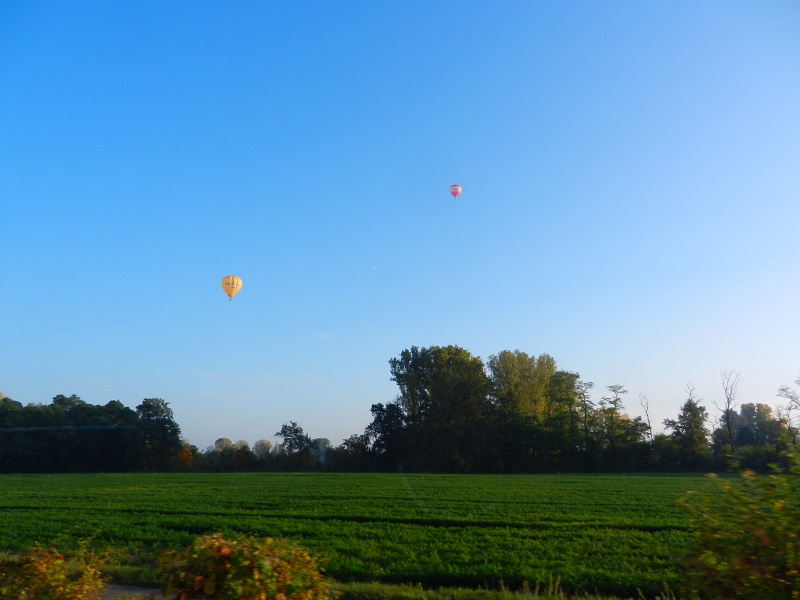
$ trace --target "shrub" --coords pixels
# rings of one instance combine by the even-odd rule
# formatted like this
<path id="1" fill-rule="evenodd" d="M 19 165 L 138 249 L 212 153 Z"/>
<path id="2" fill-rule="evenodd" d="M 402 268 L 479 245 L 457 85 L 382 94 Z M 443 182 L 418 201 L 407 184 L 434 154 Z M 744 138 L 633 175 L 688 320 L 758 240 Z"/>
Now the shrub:
<path id="1" fill-rule="evenodd" d="M 19 600 L 35 599 L 40 600 L 94 600 L 100 598 L 105 585 L 99 573 L 103 563 L 101 558 L 86 552 L 83 544 L 80 545 L 78 554 L 70 561 L 53 548 L 44 549 L 36 543 L 32 550 L 19 560 L 7 559 L 0 561 L 0 598 Z"/>
<path id="2" fill-rule="evenodd" d="M 322 577 L 316 560 L 294 543 L 268 538 L 262 540 L 238 536 L 228 539 L 219 533 L 198 538 L 186 550 L 166 552 L 161 561 L 161 576 L 162 590 L 166 595 L 174 593 L 177 600 L 186 600 L 200 598 L 213 598 L 223 600 L 327 600 L 333 597 L 328 582 Z"/>
<path id="3" fill-rule="evenodd" d="M 794 449 L 786 452 L 789 471 L 760 477 L 750 470 L 743 471 L 738 480 L 724 480 L 711 475 L 717 494 L 690 493 L 685 500 L 697 537 L 688 561 L 689 572 L 687 586 L 691 592 L 705 598 L 733 600 L 758 598 L 762 600 L 800 598 L 800 459 Z"/>

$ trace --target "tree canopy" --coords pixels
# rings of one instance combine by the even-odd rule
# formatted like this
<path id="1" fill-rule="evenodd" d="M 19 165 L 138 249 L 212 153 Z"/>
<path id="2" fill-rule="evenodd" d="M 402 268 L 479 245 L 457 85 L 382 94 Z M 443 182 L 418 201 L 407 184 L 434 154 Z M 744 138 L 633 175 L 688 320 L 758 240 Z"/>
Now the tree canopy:
<path id="1" fill-rule="evenodd" d="M 0 472 L 73 472 L 163 470 L 170 468 L 170 460 L 181 447 L 180 429 L 167 403 L 161 399 L 145 399 L 135 410 L 125 406 L 115 399 L 102 406 L 86 403 L 77 396 L 56 395 L 50 404 L 22 404 L 6 397 L 0 398 Z"/>

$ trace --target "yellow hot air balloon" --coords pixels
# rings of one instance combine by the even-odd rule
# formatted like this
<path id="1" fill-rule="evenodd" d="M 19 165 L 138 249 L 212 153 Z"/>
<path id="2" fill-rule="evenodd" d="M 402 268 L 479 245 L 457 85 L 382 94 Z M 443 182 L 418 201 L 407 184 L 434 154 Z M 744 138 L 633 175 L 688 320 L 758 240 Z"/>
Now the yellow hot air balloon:
<path id="1" fill-rule="evenodd" d="M 221 285 L 224 291 L 228 296 L 230 301 L 241 289 L 242 285 L 242 281 L 239 277 L 230 275 L 222 278 Z"/>

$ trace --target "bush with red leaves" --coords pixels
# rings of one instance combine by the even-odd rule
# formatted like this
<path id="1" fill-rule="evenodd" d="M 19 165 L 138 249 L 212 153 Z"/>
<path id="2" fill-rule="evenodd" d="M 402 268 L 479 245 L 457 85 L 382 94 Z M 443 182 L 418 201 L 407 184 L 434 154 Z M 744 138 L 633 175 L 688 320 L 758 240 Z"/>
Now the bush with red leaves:
<path id="1" fill-rule="evenodd" d="M 161 574 L 162 590 L 166 595 L 173 594 L 177 600 L 212 598 L 222 600 L 329 600 L 333 598 L 328 582 L 321 575 L 318 562 L 308 552 L 291 542 L 271 538 L 257 539 L 240 536 L 226 539 L 218 533 L 197 538 L 191 546 L 184 550 L 164 553 L 161 563 Z"/>

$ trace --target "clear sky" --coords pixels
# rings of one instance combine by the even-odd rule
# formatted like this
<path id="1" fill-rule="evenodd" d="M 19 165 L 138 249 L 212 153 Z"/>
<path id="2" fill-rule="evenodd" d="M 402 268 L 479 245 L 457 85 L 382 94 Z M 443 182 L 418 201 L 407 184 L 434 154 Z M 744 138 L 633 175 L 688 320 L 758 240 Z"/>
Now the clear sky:
<path id="1" fill-rule="evenodd" d="M 387 361 L 409 346 L 459 344 L 483 358 L 506 348 L 546 354 L 599 387 L 624 383 L 631 415 L 639 392 L 649 393 L 656 420 L 675 416 L 689 381 L 708 407 L 721 397 L 720 370 L 740 369 L 742 401 L 774 403 L 776 388 L 800 375 L 800 2 L 412 2 L 408 1 L 230 2 L 40 2 L 0 1 L 0 391 L 22 402 L 48 402 L 56 393 L 77 394 L 93 404 L 118 399 L 132 407 L 148 396 L 167 399 L 188 439 L 203 448 L 219 437 L 257 441 L 294 419 L 313 437 L 343 438 L 367 425 L 370 404 L 395 398 Z M 229 273 L 243 278 L 242 292 L 229 303 L 219 283 Z M 464 186 L 457 201 L 447 193 L 452 182 Z"/>

